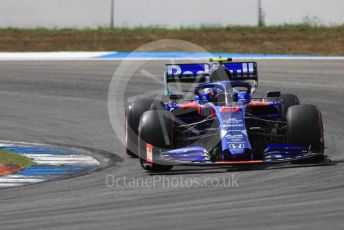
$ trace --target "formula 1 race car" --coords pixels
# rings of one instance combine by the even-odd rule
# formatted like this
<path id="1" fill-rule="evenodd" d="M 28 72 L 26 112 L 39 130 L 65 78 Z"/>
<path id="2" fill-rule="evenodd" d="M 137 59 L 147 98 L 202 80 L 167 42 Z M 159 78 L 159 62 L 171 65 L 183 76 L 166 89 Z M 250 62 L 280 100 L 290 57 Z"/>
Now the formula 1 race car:
<path id="1" fill-rule="evenodd" d="M 322 118 L 321 113 L 315 105 L 305 104 L 301 105 L 297 96 L 290 94 L 282 94 L 278 91 L 268 92 L 266 98 L 253 98 L 252 94 L 258 86 L 258 79 L 257 62 L 233 62 L 228 58 L 213 58 L 209 63 L 191 64 L 180 64 L 166 65 L 164 74 L 165 88 L 165 96 L 169 98 L 167 102 L 162 100 L 150 99 L 141 99 L 130 101 L 126 110 L 126 128 L 127 154 L 133 157 L 139 157 L 142 167 L 148 171 L 161 172 L 171 170 L 173 166 L 179 165 L 188 166 L 209 166 L 267 164 L 287 162 L 315 163 L 324 160 L 324 139 Z M 191 94 L 191 98 L 185 98 Z"/>

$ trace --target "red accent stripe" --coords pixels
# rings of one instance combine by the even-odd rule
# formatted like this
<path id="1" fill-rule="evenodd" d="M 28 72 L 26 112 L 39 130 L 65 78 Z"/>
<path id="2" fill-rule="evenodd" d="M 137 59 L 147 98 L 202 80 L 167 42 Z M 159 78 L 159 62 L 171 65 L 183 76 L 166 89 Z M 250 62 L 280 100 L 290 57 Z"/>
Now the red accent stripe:
<path id="1" fill-rule="evenodd" d="M 238 164 L 257 164 L 265 162 L 262 160 L 249 160 L 247 161 L 217 161 L 213 163 L 217 164 L 230 165 L 235 164 L 233 165 Z"/>
<path id="2" fill-rule="evenodd" d="M 252 107 L 265 106 L 270 106 L 270 102 L 266 102 L 254 101 L 255 102 L 251 102 L 247 105 Z"/>
<path id="3" fill-rule="evenodd" d="M 127 114 L 127 110 L 125 113 L 125 148 L 128 149 L 128 127 Z"/>
<path id="4" fill-rule="evenodd" d="M 146 144 L 146 162 L 149 163 L 153 163 L 153 146 L 150 144 Z"/>
<path id="5" fill-rule="evenodd" d="M 192 108 L 197 108 L 197 111 L 200 115 L 201 109 L 201 108 L 200 104 L 199 104 L 192 102 L 190 103 L 183 104 L 182 103 L 181 108 L 185 109 Z"/>
<path id="6" fill-rule="evenodd" d="M 234 113 L 239 111 L 240 107 L 238 106 L 234 106 L 232 107 L 221 107 L 220 110 L 221 112 L 226 113 Z"/>

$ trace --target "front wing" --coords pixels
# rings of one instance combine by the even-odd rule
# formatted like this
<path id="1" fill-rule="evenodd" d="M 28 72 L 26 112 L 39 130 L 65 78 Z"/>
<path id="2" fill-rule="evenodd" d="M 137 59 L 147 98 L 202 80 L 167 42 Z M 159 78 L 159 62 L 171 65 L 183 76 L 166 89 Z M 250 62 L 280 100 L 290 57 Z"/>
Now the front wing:
<path id="1" fill-rule="evenodd" d="M 205 166 L 238 165 L 246 165 L 269 164 L 274 164 L 291 162 L 309 159 L 316 157 L 322 156 L 324 154 L 311 151 L 311 149 L 298 146 L 286 145 L 282 145 L 280 144 L 276 145 L 272 144 L 267 147 L 262 155 L 262 159 L 256 160 L 228 160 L 212 161 L 211 158 L 206 149 L 200 146 L 193 147 L 189 147 L 166 151 L 164 151 L 149 144 L 146 144 L 146 151 L 141 151 L 144 153 L 139 155 L 143 159 L 149 164 L 171 165 L 178 166 L 176 165 L 185 166 Z"/>

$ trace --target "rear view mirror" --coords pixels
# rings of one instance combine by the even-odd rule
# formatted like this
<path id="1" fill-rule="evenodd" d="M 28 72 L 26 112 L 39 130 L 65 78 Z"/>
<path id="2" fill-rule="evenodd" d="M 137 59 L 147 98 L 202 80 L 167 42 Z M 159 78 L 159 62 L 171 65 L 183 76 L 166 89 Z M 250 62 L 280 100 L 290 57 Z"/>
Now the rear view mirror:
<path id="1" fill-rule="evenodd" d="M 183 99 L 183 95 L 181 94 L 171 94 L 170 96 L 169 94 L 169 99 L 174 100 L 179 100 Z"/>
<path id="2" fill-rule="evenodd" d="M 267 93 L 267 97 L 269 98 L 273 97 L 276 98 L 281 96 L 281 92 L 279 91 L 272 91 Z"/>

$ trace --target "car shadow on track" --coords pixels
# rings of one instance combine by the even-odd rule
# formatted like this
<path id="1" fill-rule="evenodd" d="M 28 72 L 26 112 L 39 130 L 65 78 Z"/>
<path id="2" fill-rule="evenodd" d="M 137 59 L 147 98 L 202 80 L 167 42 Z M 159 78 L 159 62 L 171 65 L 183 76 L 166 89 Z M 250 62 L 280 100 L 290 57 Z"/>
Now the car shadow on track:
<path id="1" fill-rule="evenodd" d="M 226 168 L 222 168 L 216 167 L 218 168 L 211 167 L 213 168 L 206 167 L 208 168 L 202 167 L 190 167 L 186 168 L 178 168 L 171 170 L 173 171 L 165 172 L 158 172 L 154 173 L 150 172 L 149 175 L 178 175 L 197 174 L 212 174 L 221 173 L 225 173 L 227 172 Z"/>
<path id="2" fill-rule="evenodd" d="M 294 163 L 290 163 L 275 165 L 252 165 L 236 167 L 221 167 L 211 168 L 207 167 L 207 168 L 202 167 L 194 168 L 185 168 L 175 169 L 169 172 L 157 173 L 149 173 L 149 175 L 177 175 L 200 174 L 213 174 L 217 173 L 238 172 L 248 171 L 269 170 L 280 170 L 294 168 L 317 167 L 329 167 L 344 163 L 344 160 L 340 160 L 332 161 L 328 159 L 326 159 L 326 161 L 320 163 L 308 164 Z"/>
<path id="3" fill-rule="evenodd" d="M 293 168 L 297 168 L 316 167 L 323 167 L 334 166 L 338 164 L 336 163 L 343 163 L 344 161 L 342 162 L 336 162 L 330 161 L 332 162 L 326 162 L 310 164 L 302 163 L 304 164 L 298 163 L 294 163 L 275 165 L 266 165 L 246 167 L 238 168 L 231 168 L 227 169 L 227 172 L 232 172 L 249 171 L 268 170 L 280 170 Z"/>

